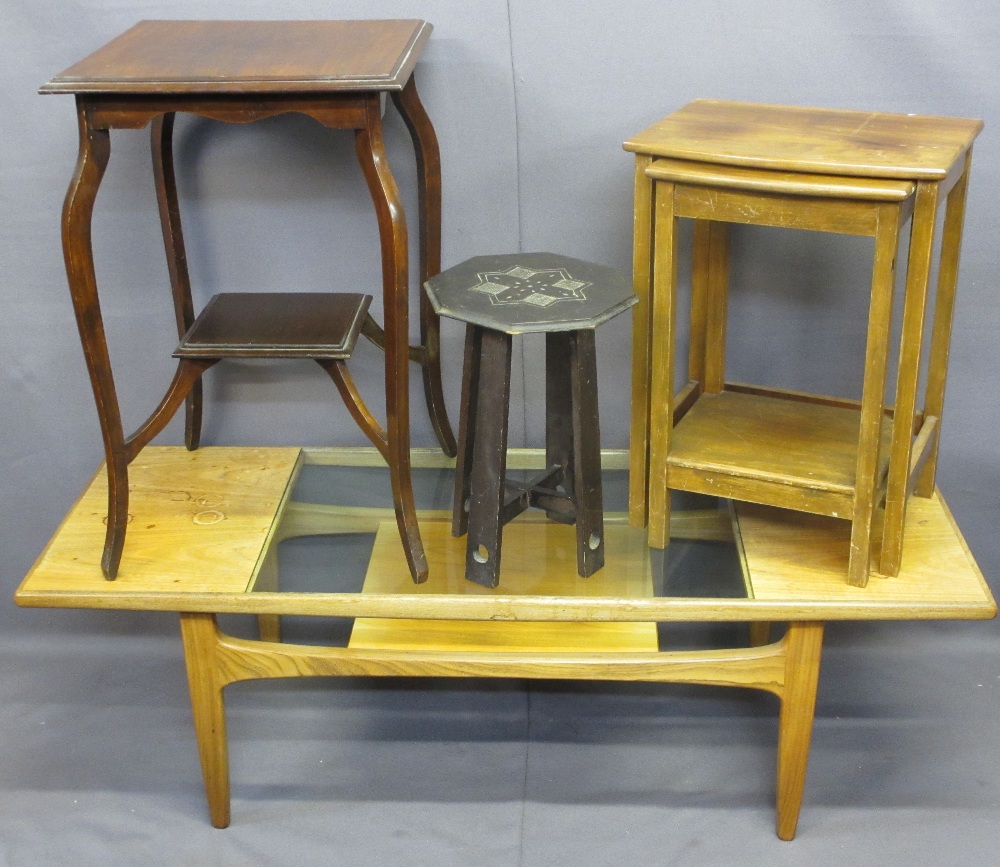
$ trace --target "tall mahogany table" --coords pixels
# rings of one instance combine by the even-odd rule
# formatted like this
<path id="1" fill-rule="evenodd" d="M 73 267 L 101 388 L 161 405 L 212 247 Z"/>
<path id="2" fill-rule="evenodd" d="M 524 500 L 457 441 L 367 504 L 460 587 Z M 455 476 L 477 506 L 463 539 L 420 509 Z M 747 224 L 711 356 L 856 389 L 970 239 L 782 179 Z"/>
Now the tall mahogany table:
<path id="1" fill-rule="evenodd" d="M 409 128 L 418 164 L 421 282 L 440 271 L 441 163 L 435 133 L 417 94 L 412 72 L 432 26 L 416 19 L 374 21 L 144 21 L 46 83 L 41 93 L 75 93 L 80 133 L 79 157 L 63 211 L 63 242 L 69 285 L 102 429 L 108 472 L 109 508 L 102 564 L 105 577 L 115 578 L 122 556 L 129 506 L 128 465 L 187 399 L 186 444 L 190 450 L 198 446 L 201 420 L 200 374 L 222 357 L 312 357 L 330 373 L 354 418 L 388 463 L 397 522 L 413 580 L 426 579 L 427 567 L 415 515 L 409 460 L 408 360 L 422 364 L 425 395 L 437 435 L 446 454 L 455 455 L 455 441 L 445 411 L 440 379 L 438 319 L 424 298 L 420 301 L 420 346 L 408 345 L 408 233 L 402 202 L 387 160 L 382 134 L 381 97 L 388 93 Z M 326 127 L 354 131 L 357 156 L 376 210 L 381 244 L 384 330 L 367 314 L 366 296 L 341 295 L 341 304 L 316 294 L 221 296 L 196 321 L 182 235 L 171 141 L 175 113 L 187 112 L 223 122 L 246 123 L 290 112 L 306 114 Z M 123 429 L 103 324 L 91 242 L 91 225 L 95 199 L 110 156 L 110 129 L 141 129 L 150 124 L 154 173 L 179 337 L 177 373 L 151 417 L 129 437 Z M 345 368 L 358 329 L 385 351 L 385 428 L 368 411 Z"/>

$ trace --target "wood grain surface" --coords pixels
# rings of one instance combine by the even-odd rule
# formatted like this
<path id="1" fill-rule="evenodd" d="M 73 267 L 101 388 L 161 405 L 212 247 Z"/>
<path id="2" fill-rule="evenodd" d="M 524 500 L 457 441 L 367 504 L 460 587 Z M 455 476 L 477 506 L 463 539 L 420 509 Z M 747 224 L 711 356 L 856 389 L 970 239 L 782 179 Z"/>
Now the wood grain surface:
<path id="1" fill-rule="evenodd" d="M 938 492 L 931 498 L 912 497 L 906 513 L 905 537 L 899 574 L 890 578 L 873 573 L 866 587 L 856 588 L 844 583 L 849 551 L 849 524 L 834 519 L 740 502 L 735 509 L 755 600 L 787 599 L 797 595 L 827 602 L 856 604 L 865 600 L 873 605 L 890 604 L 901 609 L 912 604 L 949 606 L 960 603 L 981 604 L 991 599 L 985 580 L 958 531 L 951 514 Z M 934 619 L 929 611 L 926 619 Z"/>
<path id="2" fill-rule="evenodd" d="M 656 623 L 570 623 L 360 619 L 356 620 L 350 641 L 351 648 L 540 651 L 657 651 L 658 643 Z M 642 533 L 622 525 L 606 526 L 605 545 L 617 568 L 600 571 L 584 579 L 577 574 L 575 527 L 551 522 L 522 522 L 519 518 L 505 538 L 502 586 L 505 593 L 572 597 L 620 595 L 632 598 L 653 596 L 649 553 Z M 453 537 L 448 522 L 423 524 L 423 536 L 430 567 L 430 579 L 419 589 L 432 594 L 465 593 L 488 594 L 488 590 L 465 579 L 466 539 Z M 406 593 L 410 588 L 409 577 L 398 569 L 400 541 L 391 523 L 383 523 L 379 528 L 363 590 L 369 593 Z"/>
<path id="3" fill-rule="evenodd" d="M 107 517 L 106 476 L 102 466 L 32 569 L 27 581 L 34 576 L 52 592 L 98 592 L 112 588 L 127 594 L 168 593 L 182 587 L 191 592 L 244 592 L 251 584 L 275 520 L 295 472 L 301 451 L 296 448 L 245 448 L 206 447 L 190 452 L 182 447 L 146 447 L 130 467 L 129 532 L 116 582 L 107 582 L 99 566 Z"/>
<path id="4" fill-rule="evenodd" d="M 361 593 L 247 592 L 281 498 L 298 465 L 299 449 L 207 448 L 191 453 L 180 447 L 149 447 L 136 459 L 139 469 L 154 461 L 170 465 L 169 477 L 137 484 L 132 503 L 133 523 L 123 562 L 130 567 L 114 582 L 105 581 L 95 558 L 103 543 L 104 479 L 97 474 L 14 595 L 22 606 L 424 619 L 563 622 L 742 621 L 929 619 L 987 619 L 996 615 L 996 604 L 941 496 L 914 500 L 906 516 L 904 556 L 899 576 L 888 580 L 874 576 L 865 589 L 844 584 L 849 528 L 847 522 L 741 504 L 738 526 L 751 575 L 752 599 L 669 598 L 649 596 L 642 529 L 625 527 L 625 515 L 606 514 L 606 567 L 592 577 L 551 586 L 545 576 L 557 562 L 563 571 L 575 572 L 573 527 L 519 520 L 505 528 L 506 569 L 511 569 L 510 585 L 493 591 L 463 580 L 461 539 L 448 556 L 447 592 L 413 586 L 401 550 L 394 561 L 389 549 L 400 545 L 398 535 L 382 530 L 387 560 L 378 574 L 407 588 L 405 592 L 374 592 L 374 584 Z M 447 516 L 439 512 L 436 519 L 420 521 L 433 552 L 450 537 Z M 696 536 L 705 519 L 699 512 L 690 528 L 681 512 L 673 514 L 671 527 Z M 226 520 L 196 524 L 193 516 L 209 510 L 223 513 Z M 367 448 L 345 462 L 373 462 L 375 453 Z M 540 526 L 556 536 L 543 545 L 535 534 Z M 176 493 L 180 501 L 164 509 L 163 494 Z M 208 505 L 223 493 L 229 499 L 225 508 Z M 153 522 L 165 514 L 172 526 L 148 527 Z M 324 463 L 340 451 L 313 457 Z M 392 510 L 386 510 L 380 520 L 392 523 Z M 515 574 L 523 569 L 526 583 L 519 584 Z M 581 595 L 566 595 L 566 587 Z"/>
<path id="5" fill-rule="evenodd" d="M 941 180 L 970 147 L 983 126 L 981 120 L 860 111 L 768 105 L 699 99 L 690 103 L 624 143 L 625 150 L 679 159 L 796 172 L 811 172 L 859 177 Z"/>
<path id="6" fill-rule="evenodd" d="M 419 20 L 325 21 L 175 21 L 144 20 L 58 75 L 40 89 L 42 93 L 211 93 L 402 90 L 433 27 Z"/>

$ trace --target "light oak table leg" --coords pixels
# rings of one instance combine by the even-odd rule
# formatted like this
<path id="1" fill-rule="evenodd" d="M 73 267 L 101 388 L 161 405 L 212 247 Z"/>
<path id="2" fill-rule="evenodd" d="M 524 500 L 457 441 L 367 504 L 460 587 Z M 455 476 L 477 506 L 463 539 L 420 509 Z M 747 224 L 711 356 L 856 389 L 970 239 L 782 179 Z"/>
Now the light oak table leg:
<path id="1" fill-rule="evenodd" d="M 848 583 L 863 588 L 868 582 L 871 559 L 872 527 L 877 505 L 878 459 L 884 408 L 887 359 L 889 355 L 894 281 L 901 215 L 899 207 L 893 204 L 879 205 L 878 222 L 875 238 L 875 259 L 872 281 L 857 461 L 848 573 Z"/>
<path id="2" fill-rule="evenodd" d="M 749 639 L 749 647 L 760 647 L 768 644 L 770 640 L 772 624 L 765 622 L 752 622 L 748 625 Z"/>
<path id="3" fill-rule="evenodd" d="M 932 269 L 935 225 L 938 208 L 938 183 L 922 182 L 917 187 L 910 240 L 896 387 L 894 416 L 885 502 L 885 514 L 879 571 L 890 576 L 898 575 L 902 550 L 906 502 L 909 492 L 914 419 L 917 408 L 917 394 L 929 282 Z"/>
<path id="4" fill-rule="evenodd" d="M 674 184 L 660 181 L 656 189 L 655 258 L 653 278 L 652 333 L 664 336 L 652 346 L 652 372 L 649 423 L 650 454 L 649 465 L 649 520 L 648 543 L 653 548 L 665 548 L 669 542 L 670 500 L 667 485 L 667 461 L 673 424 L 673 404 L 676 318 L 677 248 L 676 221 L 674 211 Z"/>
<path id="5" fill-rule="evenodd" d="M 280 583 L 277 545 L 272 545 L 266 554 L 254 586 L 255 591 L 278 592 Z M 263 641 L 274 642 L 281 642 L 281 619 L 279 615 L 273 614 L 259 614 L 257 617 L 259 638 Z"/>
<path id="6" fill-rule="evenodd" d="M 932 329 L 924 407 L 925 417 L 934 416 L 937 422 L 926 460 L 916 477 L 915 494 L 929 499 L 934 493 L 937 461 L 956 293 L 967 190 L 972 154 L 971 148 L 967 153 L 962 176 L 948 194 L 943 227 L 934 317 Z"/>
<path id="7" fill-rule="evenodd" d="M 725 357 L 728 296 L 728 225 L 722 222 L 698 219 L 694 221 L 689 369 L 688 380 L 697 381 L 706 392 L 717 393 L 722 392 L 725 381 Z"/>
<path id="8" fill-rule="evenodd" d="M 651 337 L 653 292 L 653 224 L 652 209 L 654 182 L 645 176 L 645 172 L 652 160 L 648 155 L 636 156 L 635 177 L 633 287 L 639 302 L 633 307 L 632 348 L 632 398 L 630 436 L 629 523 L 637 528 L 646 526 L 648 515 L 648 476 L 650 409 Z"/>
<path id="9" fill-rule="evenodd" d="M 218 657 L 219 637 L 214 614 L 181 613 L 180 622 L 193 714 L 194 724 L 211 822 L 215 828 L 226 828 L 230 821 L 230 797 L 227 732 L 220 662 Z"/>
<path id="10" fill-rule="evenodd" d="M 790 623 L 785 640 L 785 671 L 780 710 L 777 777 L 777 835 L 783 840 L 791 840 L 795 835 L 803 794 L 814 718 L 823 633 L 823 623 Z"/>

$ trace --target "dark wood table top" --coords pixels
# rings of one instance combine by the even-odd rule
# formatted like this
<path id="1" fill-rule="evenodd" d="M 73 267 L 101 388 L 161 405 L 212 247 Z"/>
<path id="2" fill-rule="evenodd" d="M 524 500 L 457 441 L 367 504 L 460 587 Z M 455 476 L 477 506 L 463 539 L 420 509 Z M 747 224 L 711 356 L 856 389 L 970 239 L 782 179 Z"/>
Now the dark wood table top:
<path id="1" fill-rule="evenodd" d="M 450 268 L 425 282 L 424 287 L 432 306 L 439 315 L 509 334 L 593 329 L 637 303 L 631 281 L 624 275 L 608 267 L 558 254 L 540 252 L 478 256 Z"/>
<path id="2" fill-rule="evenodd" d="M 433 26 L 420 20 L 234 21 L 179 21 L 145 20 L 54 77 L 39 90 L 43 93 L 113 93 L 146 95 L 181 94 L 300 93 L 401 90 L 407 82 Z"/>

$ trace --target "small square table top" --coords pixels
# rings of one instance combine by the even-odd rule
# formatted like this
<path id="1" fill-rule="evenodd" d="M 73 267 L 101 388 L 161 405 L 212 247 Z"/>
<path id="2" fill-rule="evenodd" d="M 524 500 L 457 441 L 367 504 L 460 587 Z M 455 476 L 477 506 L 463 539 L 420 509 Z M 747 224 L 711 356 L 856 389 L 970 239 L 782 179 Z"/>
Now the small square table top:
<path id="1" fill-rule="evenodd" d="M 228 357 L 346 359 L 351 357 L 372 299 L 368 294 L 333 292 L 236 292 L 218 294 L 212 297 L 181 341 L 173 356 L 179 358 L 214 359 Z"/>
<path id="2" fill-rule="evenodd" d="M 655 156 L 760 169 L 863 177 L 942 181 L 969 148 L 984 125 L 981 120 L 901 114 L 782 106 L 698 99 L 690 103 L 623 143 L 626 150 Z"/>
<path id="3" fill-rule="evenodd" d="M 126 93 L 152 95 L 172 93 L 290 93 L 344 91 L 401 90 L 408 80 L 432 28 L 430 24 L 417 20 L 235 21 L 184 21 L 144 20 L 55 77 L 41 88 L 41 93 Z"/>

